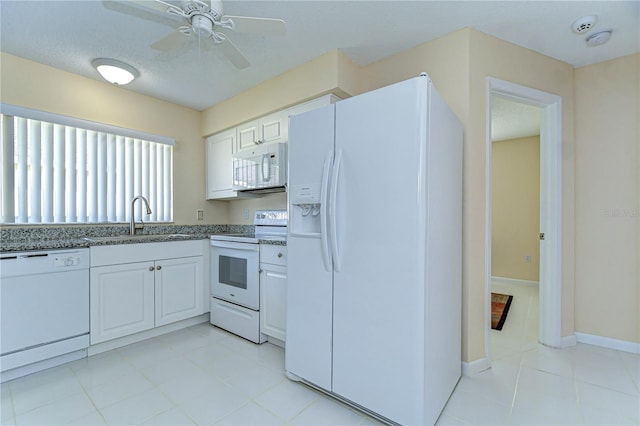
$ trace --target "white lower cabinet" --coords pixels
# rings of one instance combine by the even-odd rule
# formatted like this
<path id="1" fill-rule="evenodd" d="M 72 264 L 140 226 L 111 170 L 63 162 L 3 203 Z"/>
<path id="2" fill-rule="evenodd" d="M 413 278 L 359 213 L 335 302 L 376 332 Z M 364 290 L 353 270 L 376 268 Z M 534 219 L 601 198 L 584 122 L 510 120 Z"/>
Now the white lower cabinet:
<path id="1" fill-rule="evenodd" d="M 153 262 L 141 262 L 133 264 L 105 266 L 91 269 L 90 278 L 90 328 L 91 344 L 98 343 L 153 328 L 154 324 L 154 281 Z"/>
<path id="2" fill-rule="evenodd" d="M 284 342 L 286 337 L 286 288 L 287 284 L 286 251 L 286 246 L 270 245 L 260 245 L 260 331 L 268 336 Z"/>
<path id="3" fill-rule="evenodd" d="M 162 249 L 156 245 L 168 245 L 169 250 L 172 244 L 183 244 L 182 254 L 193 254 L 191 248 L 196 248 L 202 254 L 201 242 L 194 241 L 191 247 L 186 243 L 161 243 L 119 246 L 95 247 L 97 254 L 92 253 L 92 266 L 90 270 L 90 340 L 92 345 L 129 335 L 199 315 L 205 312 L 204 301 L 204 264 L 202 255 L 161 259 L 137 262 L 134 246 L 149 246 L 151 254 Z M 132 251 L 130 258 L 133 263 L 120 263 L 128 251 Z M 102 265 L 110 262 L 110 256 L 117 256 L 111 261 L 119 263 Z M 145 253 L 145 247 L 138 247 L 140 253 Z"/>
<path id="4" fill-rule="evenodd" d="M 155 281 L 155 326 L 164 325 L 198 315 L 202 312 L 203 298 L 203 256 L 177 259 L 168 259 L 156 262 Z"/>

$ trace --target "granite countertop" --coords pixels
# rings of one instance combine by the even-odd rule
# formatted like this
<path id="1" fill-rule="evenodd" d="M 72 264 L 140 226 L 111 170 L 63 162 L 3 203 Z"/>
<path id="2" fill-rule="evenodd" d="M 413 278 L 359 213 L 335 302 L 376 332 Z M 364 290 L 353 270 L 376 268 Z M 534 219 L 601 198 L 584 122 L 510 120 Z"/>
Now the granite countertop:
<path id="1" fill-rule="evenodd" d="M 16 226 L 3 226 L 0 230 L 0 252 L 30 251 L 60 249 L 83 248 L 94 246 L 181 241 L 198 240 L 206 240 L 213 234 L 227 234 L 247 232 L 253 232 L 253 225 L 148 225 L 136 236 L 128 236 L 128 226 L 122 225 L 90 226 L 74 225 L 72 226 L 46 226 L 38 227 Z M 262 244 L 286 245 L 286 241 L 265 239 L 258 241 Z"/>

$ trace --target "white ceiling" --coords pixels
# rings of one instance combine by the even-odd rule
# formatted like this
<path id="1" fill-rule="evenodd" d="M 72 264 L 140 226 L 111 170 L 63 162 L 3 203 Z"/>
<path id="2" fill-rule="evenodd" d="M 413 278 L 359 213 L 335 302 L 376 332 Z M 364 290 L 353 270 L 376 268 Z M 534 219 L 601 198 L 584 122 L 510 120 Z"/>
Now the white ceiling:
<path id="1" fill-rule="evenodd" d="M 492 142 L 532 136 L 536 136 L 540 134 L 540 120 L 542 109 L 539 107 L 513 101 L 499 96 L 493 95 L 491 99 L 491 136 Z"/>
<path id="2" fill-rule="evenodd" d="M 125 88 L 199 110 L 204 109 L 331 50 L 339 48 L 360 65 L 365 65 L 467 26 L 577 66 L 599 62 L 640 51 L 640 1 L 291 1 L 224 1 L 225 14 L 280 18 L 287 22 L 287 36 L 260 36 L 252 34 L 231 34 L 231 38 L 252 63 L 251 67 L 239 71 L 215 50 L 200 54 L 195 40 L 186 40 L 190 48 L 181 52 L 161 53 L 148 47 L 177 26 L 176 21 L 160 13 L 149 12 L 125 1 L 59 1 L 0 0 L 0 47 L 2 51 L 95 79 L 100 79 L 90 63 L 92 59 L 100 57 L 114 58 L 131 64 L 140 71 L 140 77 Z M 613 29 L 612 41 L 599 47 L 586 47 L 585 36 L 571 33 L 572 21 L 586 15 L 598 15 L 598 22 L 590 32 Z"/>

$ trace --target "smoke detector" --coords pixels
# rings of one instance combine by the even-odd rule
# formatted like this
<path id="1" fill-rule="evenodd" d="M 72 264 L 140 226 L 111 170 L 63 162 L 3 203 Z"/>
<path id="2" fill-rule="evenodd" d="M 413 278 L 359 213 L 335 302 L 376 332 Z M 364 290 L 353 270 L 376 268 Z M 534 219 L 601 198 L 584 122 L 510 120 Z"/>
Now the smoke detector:
<path id="1" fill-rule="evenodd" d="M 585 16 L 573 22 L 572 27 L 572 31 L 577 34 L 583 34 L 587 32 L 596 24 L 597 18 L 595 15 Z"/>
<path id="2" fill-rule="evenodd" d="M 610 39 L 612 34 L 612 30 L 607 30 L 592 34 L 585 39 L 587 46 L 596 46 L 601 45 L 605 43 Z"/>

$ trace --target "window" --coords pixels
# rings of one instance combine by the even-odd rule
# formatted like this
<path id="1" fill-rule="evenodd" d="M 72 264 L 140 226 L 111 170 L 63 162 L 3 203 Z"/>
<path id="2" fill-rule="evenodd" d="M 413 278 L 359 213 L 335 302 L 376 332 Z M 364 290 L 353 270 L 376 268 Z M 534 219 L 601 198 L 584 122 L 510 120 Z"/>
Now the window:
<path id="1" fill-rule="evenodd" d="M 172 222 L 172 167 L 173 139 L 19 107 L 1 104 L 0 172 L 2 177 L 1 192 L 1 223 L 37 224 L 54 223 L 93 223 L 126 222 L 130 219 L 130 202 L 133 197 L 143 194 L 148 200 L 152 211 L 152 215 L 143 214 L 142 203 L 135 203 L 134 219 L 155 222 Z"/>

